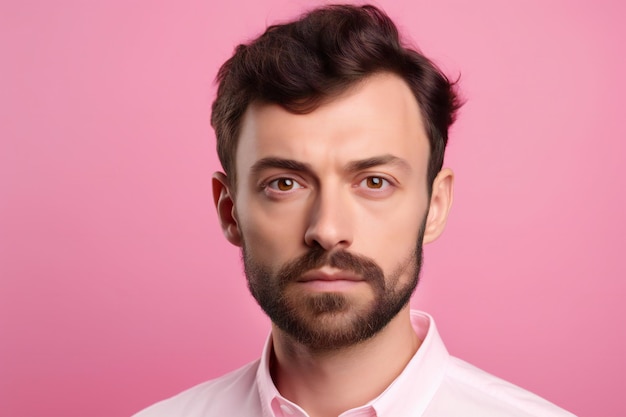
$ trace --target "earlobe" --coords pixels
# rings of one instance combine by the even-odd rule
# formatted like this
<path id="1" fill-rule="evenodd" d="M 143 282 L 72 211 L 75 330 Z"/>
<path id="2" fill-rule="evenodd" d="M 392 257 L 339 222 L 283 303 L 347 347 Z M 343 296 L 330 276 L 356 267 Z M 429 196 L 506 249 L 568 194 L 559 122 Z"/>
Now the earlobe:
<path id="1" fill-rule="evenodd" d="M 450 169 L 444 168 L 438 174 L 433 183 L 428 216 L 425 227 L 424 236 L 424 243 L 429 243 L 437 239 L 442 233 L 445 227 L 453 199 L 453 190 L 454 174 Z"/>
<path id="2" fill-rule="evenodd" d="M 242 244 L 241 235 L 235 212 L 235 206 L 233 197 L 229 187 L 228 179 L 224 173 L 219 172 L 215 172 L 212 177 L 212 187 L 214 203 L 216 207 L 218 216 L 222 230 L 227 240 L 234 245 L 239 246 Z"/>

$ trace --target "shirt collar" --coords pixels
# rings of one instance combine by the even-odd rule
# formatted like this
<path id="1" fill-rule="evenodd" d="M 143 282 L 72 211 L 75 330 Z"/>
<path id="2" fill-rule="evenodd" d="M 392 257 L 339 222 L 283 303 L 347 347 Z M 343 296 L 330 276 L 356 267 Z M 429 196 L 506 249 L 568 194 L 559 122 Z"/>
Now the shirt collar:
<path id="1" fill-rule="evenodd" d="M 361 415 L 368 410 L 374 409 L 377 417 L 406 416 L 420 416 L 424 411 L 437 390 L 443 379 L 448 361 L 449 355 L 439 335 L 432 317 L 425 312 L 411 310 L 411 323 L 417 335 L 422 341 L 420 347 L 399 376 L 391 383 L 387 389 L 376 398 L 358 409 L 350 410 L 342 415 L 351 416 Z M 294 413 L 306 415 L 300 407 L 281 396 L 271 378 L 269 365 L 272 351 L 272 339 L 270 334 L 265 344 L 257 373 L 256 379 L 263 410 L 263 416 L 283 415 L 288 413 L 277 412 L 279 408 L 283 410 L 287 409 Z"/>

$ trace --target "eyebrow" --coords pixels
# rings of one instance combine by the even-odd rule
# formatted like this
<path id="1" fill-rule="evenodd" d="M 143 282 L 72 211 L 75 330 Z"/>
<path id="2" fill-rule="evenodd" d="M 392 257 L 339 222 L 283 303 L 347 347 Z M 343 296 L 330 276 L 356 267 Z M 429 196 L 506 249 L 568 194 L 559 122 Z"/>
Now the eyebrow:
<path id="1" fill-rule="evenodd" d="M 301 162 L 296 160 L 273 157 L 266 157 L 255 162 L 251 168 L 251 175 L 256 176 L 266 169 L 275 168 L 308 173 L 313 175 L 313 169 L 310 164 Z M 384 165 L 391 165 L 396 166 L 405 171 L 411 171 L 410 165 L 406 160 L 390 154 L 387 154 L 349 162 L 346 166 L 346 172 L 356 172 Z"/>
<path id="2" fill-rule="evenodd" d="M 406 160 L 390 154 L 386 154 L 384 155 L 376 156 L 369 158 L 364 159 L 350 162 L 347 166 L 347 170 L 350 172 L 355 172 L 360 171 L 379 166 L 386 165 L 391 165 L 396 166 L 403 170 L 407 171 L 411 171 L 410 164 Z"/>
<path id="3" fill-rule="evenodd" d="M 275 157 L 267 157 L 259 160 L 253 164 L 250 171 L 252 176 L 258 176 L 263 170 L 271 168 L 285 169 L 295 171 L 311 173 L 313 172 L 312 167 L 308 164 L 300 162 L 295 160 L 279 158 Z"/>

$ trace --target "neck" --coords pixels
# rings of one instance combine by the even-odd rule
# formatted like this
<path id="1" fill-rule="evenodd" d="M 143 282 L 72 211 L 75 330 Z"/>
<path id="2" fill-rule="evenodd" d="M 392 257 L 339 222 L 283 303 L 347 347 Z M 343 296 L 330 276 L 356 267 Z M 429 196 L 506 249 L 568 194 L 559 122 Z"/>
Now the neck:
<path id="1" fill-rule="evenodd" d="M 272 377 L 281 395 L 299 405 L 312 417 L 336 417 L 347 410 L 364 405 L 382 393 L 402 371 L 421 344 L 410 323 L 409 305 L 407 305 L 383 330 L 370 339 L 352 346 L 334 351 L 316 352 L 300 344 L 274 326 L 272 333 L 274 352 L 272 368 Z"/>

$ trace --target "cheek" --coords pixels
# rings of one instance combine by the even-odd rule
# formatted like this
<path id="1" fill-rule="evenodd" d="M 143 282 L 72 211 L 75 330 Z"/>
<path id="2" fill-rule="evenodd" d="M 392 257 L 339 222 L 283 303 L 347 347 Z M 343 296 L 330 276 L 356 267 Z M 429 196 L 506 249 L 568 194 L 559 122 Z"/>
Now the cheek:
<path id="1" fill-rule="evenodd" d="M 246 210 L 241 210 L 238 218 L 239 227 L 248 251 L 256 260 L 272 268 L 281 266 L 286 262 L 301 254 L 304 243 L 303 217 L 298 210 L 270 210 L 257 204 L 250 204 Z"/>
<path id="2" fill-rule="evenodd" d="M 364 211 L 357 222 L 362 225 L 356 235 L 355 244 L 363 254 L 374 259 L 386 270 L 395 267 L 397 263 L 405 259 L 414 251 L 419 234 L 419 230 L 425 217 L 427 206 L 423 199 L 414 198 Z"/>

